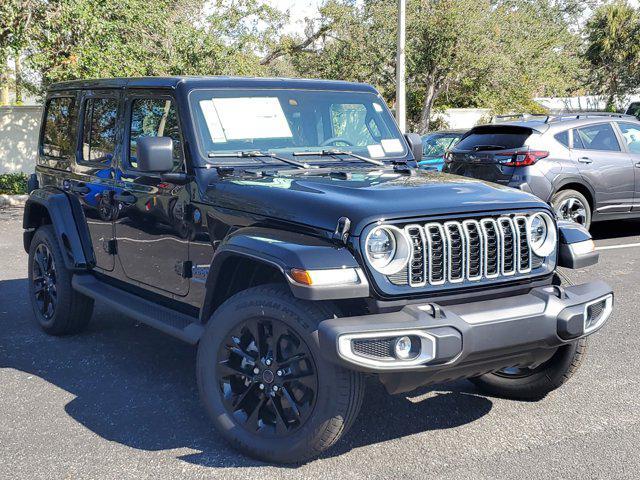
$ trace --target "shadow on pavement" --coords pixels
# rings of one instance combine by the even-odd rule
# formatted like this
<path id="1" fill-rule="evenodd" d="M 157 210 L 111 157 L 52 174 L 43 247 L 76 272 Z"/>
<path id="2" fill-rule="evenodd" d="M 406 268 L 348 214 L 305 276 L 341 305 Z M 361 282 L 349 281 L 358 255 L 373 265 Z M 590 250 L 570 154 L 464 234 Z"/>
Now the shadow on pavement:
<path id="1" fill-rule="evenodd" d="M 195 348 L 97 306 L 88 330 L 80 335 L 65 337 L 48 337 L 36 326 L 28 300 L 26 279 L 0 281 L 0 368 L 11 368 L 37 376 L 76 396 L 65 407 L 66 414 L 102 438 L 138 449 L 153 451 L 182 449 L 175 454 L 186 462 L 212 467 L 256 466 L 264 464 L 249 459 L 229 448 L 212 427 L 199 401 L 195 377 Z M 492 409 L 492 401 L 474 394 L 475 388 L 466 381 L 456 384 L 416 402 L 415 397 L 428 391 L 413 392 L 410 396 L 388 396 L 377 382 L 370 382 L 361 413 L 350 431 L 336 447 L 326 453 L 325 457 L 339 455 L 352 449 L 430 430 L 453 428 L 473 421 L 487 414 Z M 53 402 L 50 414 L 57 415 L 55 400 L 46 395 L 41 397 Z"/>
<path id="2" fill-rule="evenodd" d="M 594 223 L 591 227 L 590 232 L 594 240 L 614 239 L 623 237 L 640 236 L 640 221 L 636 220 L 618 220 L 614 221 L 610 221 Z"/>

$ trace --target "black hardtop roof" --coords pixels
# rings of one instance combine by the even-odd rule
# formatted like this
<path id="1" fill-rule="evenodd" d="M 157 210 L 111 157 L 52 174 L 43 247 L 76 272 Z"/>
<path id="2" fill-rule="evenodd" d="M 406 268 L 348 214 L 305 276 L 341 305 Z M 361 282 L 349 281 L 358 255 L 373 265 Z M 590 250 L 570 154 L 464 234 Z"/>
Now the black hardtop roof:
<path id="1" fill-rule="evenodd" d="M 187 89 L 204 88 L 250 88 L 283 89 L 328 90 L 335 90 L 377 93 L 373 87 L 367 84 L 342 81 L 309 79 L 269 78 L 235 77 L 225 76 L 177 76 L 173 77 L 142 77 L 120 78 L 76 80 L 55 83 L 49 86 L 49 91 L 79 89 L 163 88 L 176 89 L 180 85 L 184 85 Z"/>

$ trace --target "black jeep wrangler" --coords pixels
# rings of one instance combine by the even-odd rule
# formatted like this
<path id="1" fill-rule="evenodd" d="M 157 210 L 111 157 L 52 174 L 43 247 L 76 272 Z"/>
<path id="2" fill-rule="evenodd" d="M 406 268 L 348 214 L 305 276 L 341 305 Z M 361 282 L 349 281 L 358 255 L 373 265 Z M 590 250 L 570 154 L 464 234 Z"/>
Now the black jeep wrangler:
<path id="1" fill-rule="evenodd" d="M 365 375 L 376 377 L 392 395 L 437 382 L 467 377 L 490 394 L 519 399 L 537 399 L 563 384 L 577 368 L 585 352 L 587 336 L 600 328 L 612 314 L 612 288 L 599 281 L 581 285 L 563 285 L 557 267 L 580 268 L 598 261 L 590 235 L 579 225 L 557 221 L 549 206 L 528 193 L 479 181 L 413 168 L 422 151 L 419 136 L 401 134 L 383 100 L 371 86 L 343 82 L 203 77 L 121 79 L 67 82 L 53 85 L 47 94 L 36 168 L 24 214 L 24 246 L 29 254 L 30 295 L 36 319 L 47 334 L 60 335 L 81 331 L 90 319 L 94 300 L 198 347 L 197 379 L 203 402 L 217 429 L 234 446 L 254 457 L 275 462 L 300 462 L 322 453 L 344 434 L 357 416 L 363 396 Z"/>

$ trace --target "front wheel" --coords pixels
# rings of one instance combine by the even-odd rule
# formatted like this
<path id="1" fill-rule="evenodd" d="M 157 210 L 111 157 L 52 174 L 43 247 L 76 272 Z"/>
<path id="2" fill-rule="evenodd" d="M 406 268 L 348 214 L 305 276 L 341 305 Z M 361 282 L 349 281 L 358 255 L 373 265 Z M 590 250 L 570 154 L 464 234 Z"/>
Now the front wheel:
<path id="1" fill-rule="evenodd" d="M 568 381 L 579 368 L 587 352 L 587 338 L 582 338 L 570 344 L 560 347 L 551 358 L 536 368 L 524 368 L 512 367 L 470 379 L 475 385 L 488 394 L 499 397 L 520 400 L 539 400 Z"/>
<path id="2" fill-rule="evenodd" d="M 314 337 L 318 323 L 332 314 L 314 303 L 295 299 L 283 285 L 263 285 L 238 293 L 228 300 L 214 313 L 199 344 L 197 363 L 197 376 L 201 397 L 213 422 L 221 434 L 237 449 L 255 458 L 275 463 L 297 463 L 315 457 L 335 443 L 350 427 L 360 408 L 364 387 L 361 375 L 328 362 L 322 357 Z"/>

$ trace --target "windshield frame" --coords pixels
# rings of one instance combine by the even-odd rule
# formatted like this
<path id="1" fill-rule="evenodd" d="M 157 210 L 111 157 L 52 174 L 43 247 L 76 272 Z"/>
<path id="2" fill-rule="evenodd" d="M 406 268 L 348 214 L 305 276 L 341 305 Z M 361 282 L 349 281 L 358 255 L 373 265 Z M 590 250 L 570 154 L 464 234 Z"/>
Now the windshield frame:
<path id="1" fill-rule="evenodd" d="M 200 107 L 194 97 L 203 92 L 227 92 L 231 91 L 246 92 L 264 92 L 266 97 L 271 92 L 291 92 L 346 93 L 357 97 L 362 95 L 379 100 L 383 110 L 383 115 L 387 115 L 389 120 L 387 127 L 392 135 L 399 139 L 403 148 L 403 152 L 386 157 L 375 158 L 387 164 L 399 161 L 408 161 L 413 158 L 410 149 L 404 136 L 400 131 L 393 115 L 388 106 L 380 94 L 374 91 L 368 92 L 335 88 L 318 89 L 294 88 L 267 88 L 263 87 L 251 88 L 231 87 L 205 87 L 192 89 L 188 92 L 187 101 L 189 119 L 193 132 L 200 165 L 208 167 L 219 166 L 274 167 L 283 163 L 265 158 L 243 157 L 230 153 L 229 158 L 219 154 L 214 158 L 208 157 L 211 152 L 207 150 L 203 144 L 203 137 L 202 126 L 196 117 L 196 109 Z M 305 161 L 311 164 L 324 165 L 328 164 L 352 162 L 367 165 L 360 161 L 346 157 L 340 160 L 323 157 L 310 157 Z M 293 151 L 284 148 L 264 150 L 277 155 L 295 159 Z M 319 147 L 315 146 L 301 147 L 295 151 L 317 151 Z M 349 146 L 339 146 L 341 150 L 352 150 Z M 225 151 L 213 152 L 221 154 Z M 360 150 L 364 147 L 356 147 Z M 330 146 L 326 148 L 334 148 Z"/>

